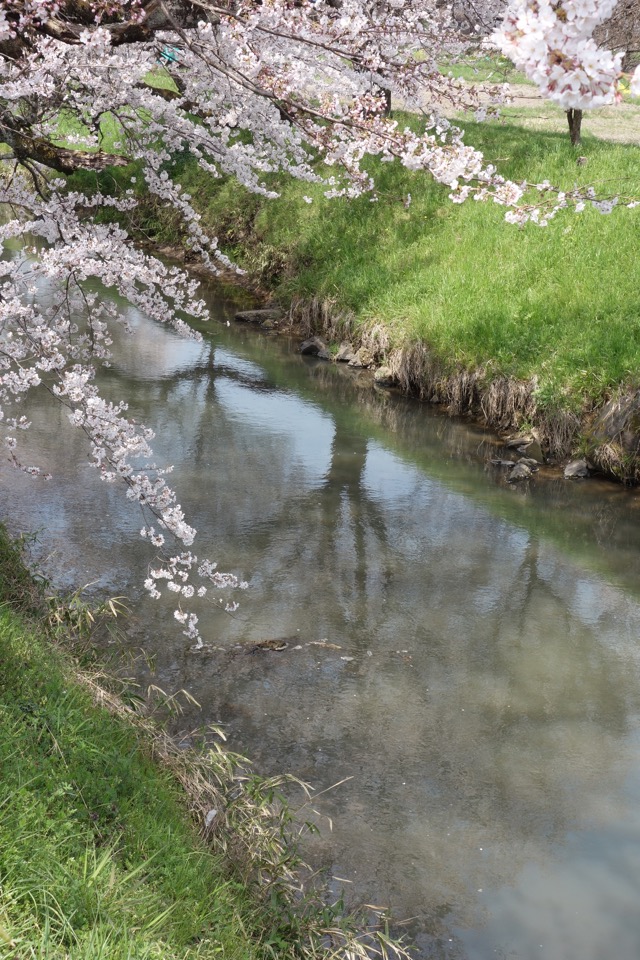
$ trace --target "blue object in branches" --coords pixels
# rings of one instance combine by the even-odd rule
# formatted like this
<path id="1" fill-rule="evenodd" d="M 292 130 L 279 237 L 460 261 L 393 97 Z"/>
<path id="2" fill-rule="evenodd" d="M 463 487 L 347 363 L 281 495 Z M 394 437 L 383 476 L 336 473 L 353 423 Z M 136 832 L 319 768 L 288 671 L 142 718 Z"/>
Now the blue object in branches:
<path id="1" fill-rule="evenodd" d="M 173 47 L 165 46 L 160 54 L 159 63 L 170 63 L 177 62 L 179 58 L 179 48 Z"/>

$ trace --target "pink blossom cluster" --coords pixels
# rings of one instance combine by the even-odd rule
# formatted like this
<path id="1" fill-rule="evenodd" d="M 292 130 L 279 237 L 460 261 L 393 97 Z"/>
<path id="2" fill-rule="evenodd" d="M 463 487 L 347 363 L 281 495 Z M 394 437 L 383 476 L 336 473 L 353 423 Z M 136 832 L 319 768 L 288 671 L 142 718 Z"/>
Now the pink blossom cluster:
<path id="1" fill-rule="evenodd" d="M 128 500 L 135 502 L 146 519 L 141 534 L 160 552 L 145 585 L 154 598 L 162 592 L 149 584 L 166 581 L 167 590 L 183 598 L 204 597 L 210 587 L 226 590 L 247 587 L 236 576 L 217 572 L 215 566 L 187 552 L 164 556 L 165 538 L 190 547 L 197 532 L 187 522 L 175 493 L 165 478 L 171 469 L 156 467 L 151 446 L 153 432 L 128 416 L 126 402 L 111 403 L 100 396 L 94 380 L 98 363 L 110 363 L 111 324 L 127 325 L 112 298 L 101 298 L 85 284 L 91 278 L 116 291 L 157 321 L 167 323 L 184 336 L 201 339 L 177 314 L 201 318 L 207 315 L 203 304 L 195 297 L 196 285 L 186 275 L 124 242 L 126 236 L 117 226 L 100 226 L 81 220 L 70 193 L 52 191 L 46 202 L 32 190 L 19 170 L 2 189 L 10 209 L 21 214 L 0 224 L 1 240 L 25 237 L 24 250 L 0 262 L 0 419 L 11 432 L 3 439 L 10 461 L 30 475 L 39 475 L 39 467 L 21 463 L 17 432 L 30 426 L 25 416 L 11 415 L 33 389 L 44 390 L 67 408 L 70 422 L 86 434 L 91 460 L 103 482 L 123 482 Z M 182 614 L 180 607 L 175 613 L 187 637 L 202 646 L 196 613 Z M 55 292 L 47 307 L 39 304 L 38 291 L 44 283 Z M 46 242 L 37 248 L 30 246 L 38 236 Z M 230 600 L 225 608 L 235 609 Z"/>

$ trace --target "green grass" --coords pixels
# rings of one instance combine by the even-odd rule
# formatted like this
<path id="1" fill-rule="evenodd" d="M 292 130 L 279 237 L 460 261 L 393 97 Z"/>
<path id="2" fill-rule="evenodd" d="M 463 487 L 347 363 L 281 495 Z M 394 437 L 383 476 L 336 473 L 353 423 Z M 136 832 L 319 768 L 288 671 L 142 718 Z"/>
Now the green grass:
<path id="1" fill-rule="evenodd" d="M 531 83 L 523 72 L 518 71 L 509 59 L 501 55 L 478 52 L 471 52 L 456 60 L 440 63 L 440 72 L 473 83 L 506 83 L 527 84 Z"/>
<path id="2" fill-rule="evenodd" d="M 88 693 L 75 683 L 63 660 L 4 608 L 0 613 L 0 649 L 2 653 L 2 678 L 0 682 L 0 762 L 3 786 L 0 807 L 0 957 L 28 957 L 88 960 L 126 958 L 223 957 L 248 959 L 261 956 L 256 934 L 259 918 L 245 891 L 225 874 L 224 865 L 200 845 L 181 805 L 175 783 L 144 755 L 131 728 L 93 706 Z"/>
<path id="3" fill-rule="evenodd" d="M 492 372 L 521 378 L 538 377 L 540 404 L 580 407 L 585 399 L 597 399 L 622 380 L 637 383 L 640 366 L 640 267 L 634 254 L 640 237 L 638 210 L 618 210 L 606 217 L 591 208 L 578 215 L 565 211 L 543 229 L 530 224 L 522 230 L 504 223 L 504 209 L 492 203 L 451 204 L 447 189 L 434 184 L 426 175 L 409 173 L 395 165 L 373 164 L 380 194 L 377 204 L 364 197 L 354 202 L 323 200 L 321 190 L 281 179 L 281 200 L 265 201 L 252 197 L 233 183 L 213 184 L 188 161 L 178 169 L 178 178 L 193 196 L 208 229 L 219 232 L 228 250 L 242 264 L 271 278 L 275 294 L 283 299 L 316 296 L 332 298 L 355 313 L 358 323 L 383 322 L 395 343 L 423 340 L 449 368 L 489 366 Z M 585 138 L 579 152 L 589 160 L 580 167 L 566 134 L 532 132 L 504 123 L 465 123 L 468 141 L 481 148 L 508 178 L 550 181 L 567 189 L 578 183 L 601 183 L 606 190 L 631 192 L 637 188 L 637 148 Z M 401 201 L 409 192 L 413 201 L 407 210 Z M 314 196 L 313 204 L 303 202 L 304 193 Z"/>
<path id="4" fill-rule="evenodd" d="M 148 86 L 177 92 L 178 89 L 174 80 L 168 70 L 162 64 L 158 64 L 156 68 L 146 74 L 144 81 Z"/>
<path id="5" fill-rule="evenodd" d="M 131 712 L 117 696 L 80 669 L 66 648 L 77 645 L 77 631 L 69 636 L 59 597 L 54 605 L 44 595 L 44 585 L 31 580 L 23 564 L 22 545 L 11 542 L 0 523 L 0 945 L 0 960 L 292 960 L 303 956 L 320 960 L 343 955 L 368 960 L 368 945 L 375 945 L 382 958 L 409 956 L 397 942 L 389 939 L 384 918 L 375 926 L 368 911 L 344 916 L 342 901 L 326 903 L 321 885 L 302 889 L 296 872 L 301 862 L 287 840 L 293 815 L 279 790 L 286 777 L 263 779 L 250 773 L 245 760 L 214 746 L 206 752 L 186 751 L 151 721 Z M 218 814 L 207 844 L 201 839 L 190 811 L 196 811 L 199 826 L 214 804 Z M 52 641 L 51 613 L 55 608 L 57 644 Z M 77 627 L 78 598 L 69 612 Z"/>
<path id="6" fill-rule="evenodd" d="M 98 149 L 111 154 L 120 154 L 124 152 L 121 142 L 122 137 L 121 128 L 117 119 L 112 114 L 103 114 L 100 121 L 100 145 L 81 145 L 80 149 L 96 153 Z M 57 145 L 72 148 L 77 144 L 73 138 L 86 137 L 90 134 L 90 130 L 75 113 L 64 111 L 58 115 L 56 125 L 56 135 L 53 141 Z"/>
<path id="7" fill-rule="evenodd" d="M 73 147 L 73 137 L 85 137 L 90 133 L 90 129 L 80 118 L 77 114 L 67 110 L 59 113 L 57 117 L 56 126 L 57 135 L 54 142 L 62 146 Z M 119 122 L 112 113 L 103 113 L 100 120 L 100 149 L 107 153 L 116 154 L 123 153 L 122 136 L 122 130 Z M 177 92 L 176 84 L 169 73 L 162 65 L 158 64 L 154 70 L 147 73 L 143 81 L 151 88 Z M 98 147 L 91 146 L 87 148 L 91 153 L 97 151 Z"/>
<path id="8" fill-rule="evenodd" d="M 640 100 L 623 95 L 622 106 L 612 105 L 584 112 L 582 124 L 583 137 L 587 143 L 591 135 L 600 139 L 624 143 L 637 146 L 640 139 Z M 566 111 L 554 103 L 540 99 L 535 106 L 518 104 L 517 99 L 514 105 L 500 106 L 500 117 L 502 121 L 538 131 L 550 133 L 561 131 L 567 133 L 568 129 Z"/>
<path id="9" fill-rule="evenodd" d="M 0 527 L 0 771 L 0 959 L 5 960 L 172 960 L 187 957 L 202 960 L 253 960 L 274 955 L 270 945 L 279 943 L 279 956 L 292 956 L 296 948 L 280 930 L 280 920 L 231 872 L 229 861 L 199 840 L 187 809 L 186 798 L 173 774 L 151 759 L 151 746 L 126 716 L 113 714 L 96 705 L 86 683 L 79 682 L 76 666 L 33 621 L 30 627 L 8 604 L 33 614 L 47 610 L 41 593 L 22 565 L 21 553 Z"/>
<path id="10" fill-rule="evenodd" d="M 323 199 L 321 188 L 279 177 L 265 178 L 282 193 L 275 201 L 252 196 L 234 182 L 209 178 L 186 154 L 178 158 L 173 172 L 201 214 L 204 228 L 219 236 L 224 250 L 255 275 L 283 301 L 296 297 L 332 298 L 338 306 L 352 311 L 358 324 L 384 323 L 393 345 L 424 341 L 445 369 L 485 367 L 489 374 L 538 379 L 538 407 L 580 409 L 604 398 L 621 383 L 636 386 L 640 380 L 640 265 L 635 254 L 640 236 L 640 210 L 617 209 L 607 217 L 589 207 L 580 215 L 565 210 L 544 229 L 531 224 L 522 229 L 504 223 L 504 209 L 492 203 L 451 204 L 447 189 L 434 183 L 426 174 L 408 172 L 396 164 L 370 163 L 378 185 L 379 201 L 373 204 L 367 195 L 353 202 Z M 529 130 L 503 120 L 480 124 L 464 119 L 467 141 L 480 148 L 505 176 L 516 180 L 549 181 L 565 189 L 593 182 L 606 193 L 637 194 L 637 148 L 585 136 L 577 154 L 566 134 Z M 152 201 L 138 215 L 136 229 L 154 242 L 180 243 L 177 221 Z M 127 170 L 101 178 L 103 189 L 116 191 L 124 186 Z M 88 174 L 74 183 L 90 190 L 96 176 Z M 402 201 L 410 192 L 413 201 L 407 210 Z M 588 159 L 585 165 L 575 163 L 578 153 Z M 312 205 L 303 201 L 304 194 L 315 197 Z M 140 177 L 135 190 L 144 199 Z M 405 114 L 401 122 L 416 122 Z"/>

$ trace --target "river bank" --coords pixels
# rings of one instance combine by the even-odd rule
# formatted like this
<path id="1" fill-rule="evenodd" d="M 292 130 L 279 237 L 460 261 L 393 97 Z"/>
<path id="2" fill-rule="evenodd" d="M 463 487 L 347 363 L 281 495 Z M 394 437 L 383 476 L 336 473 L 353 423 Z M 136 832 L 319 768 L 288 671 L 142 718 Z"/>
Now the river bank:
<path id="1" fill-rule="evenodd" d="M 289 778 L 259 778 L 211 732 L 206 750 L 192 747 L 192 736 L 179 743 L 156 721 L 180 701 L 180 693 L 166 700 L 156 688 L 155 697 L 104 673 L 96 663 L 90 632 L 102 617 L 73 597 L 70 603 L 45 595 L 44 584 L 33 579 L 23 564 L 22 550 L 0 526 L 0 648 L 3 666 L 0 681 L 0 750 L 4 786 L 0 834 L 0 957 L 44 956 L 69 960 L 111 960 L 191 957 L 260 960 L 267 957 L 334 956 L 333 949 L 355 949 L 353 956 L 368 956 L 353 921 L 342 921 L 340 904 L 333 908 L 303 891 L 297 872 L 301 866 L 287 830 L 291 814 L 280 792 Z M 115 614 L 117 605 L 107 603 L 101 613 Z"/>
<path id="2" fill-rule="evenodd" d="M 274 201 L 248 194 L 234 183 L 207 177 L 186 154 L 170 169 L 199 212 L 204 230 L 219 237 L 222 248 L 245 272 L 240 281 L 262 305 L 279 305 L 304 336 L 317 333 L 336 346 L 344 339 L 367 350 L 374 365 L 389 367 L 392 380 L 406 393 L 479 419 L 502 434 L 535 432 L 548 459 L 562 462 L 573 456 L 586 457 L 592 469 L 631 483 L 640 477 L 637 429 L 637 372 L 640 366 L 640 321 L 637 308 L 638 268 L 632 253 L 638 226 L 636 210 L 616 210 L 607 218 L 591 208 L 578 215 L 567 212 L 543 228 L 530 225 L 521 230 L 505 224 L 503 208 L 481 203 L 451 204 L 443 187 L 389 164 L 371 164 L 378 186 L 378 200 L 324 201 L 321 187 L 267 176 L 265 181 L 281 195 Z M 505 123 L 482 124 L 466 123 L 468 138 L 509 177 L 551 181 L 569 189 L 576 183 L 610 182 L 612 190 L 629 190 L 637 153 L 636 147 L 585 137 L 579 159 L 565 135 L 527 130 Z M 175 223 L 157 203 L 146 204 L 143 187 L 138 184 L 137 236 L 175 253 L 184 241 Z M 181 259 L 193 270 L 198 260 L 186 250 Z M 89 187 L 91 175 L 78 178 Z"/>

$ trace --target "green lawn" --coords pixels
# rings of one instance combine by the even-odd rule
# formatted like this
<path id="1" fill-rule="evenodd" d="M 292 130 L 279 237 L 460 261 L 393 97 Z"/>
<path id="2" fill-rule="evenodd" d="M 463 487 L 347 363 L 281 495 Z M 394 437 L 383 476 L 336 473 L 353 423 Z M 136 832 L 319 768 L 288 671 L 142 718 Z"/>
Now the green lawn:
<path id="1" fill-rule="evenodd" d="M 183 153 L 172 171 L 201 213 L 204 228 L 219 236 L 224 250 L 261 280 L 280 300 L 317 297 L 334 300 L 337 309 L 351 311 L 357 325 L 383 324 L 392 346 L 424 343 L 444 371 L 484 368 L 491 375 L 526 379 L 537 377 L 537 409 L 581 409 L 599 401 L 621 384 L 636 385 L 640 379 L 640 267 L 635 253 L 640 235 L 640 209 L 617 209 L 606 217 L 589 206 L 581 215 L 565 210 L 544 229 L 531 224 L 519 229 L 504 222 L 504 209 L 490 202 L 455 205 L 448 199 L 448 189 L 435 184 L 426 174 L 409 172 L 397 165 L 369 162 L 378 186 L 378 202 L 364 196 L 355 201 L 325 200 L 321 187 L 298 183 L 284 176 L 264 178 L 282 194 L 276 201 L 249 195 L 232 180 L 213 180 Z M 467 140 L 485 153 L 504 175 L 516 180 L 549 181 L 564 189 L 593 182 L 604 193 L 638 196 L 638 149 L 634 145 L 607 142 L 586 134 L 578 151 L 571 147 L 566 133 L 524 129 L 508 118 L 483 124 L 463 119 Z M 180 242 L 177 219 L 152 200 L 136 219 L 145 236 L 160 243 Z M 115 191 L 126 170 L 102 178 L 105 189 Z M 75 180 L 89 190 L 96 178 L 88 173 Z M 135 191 L 144 200 L 143 185 L 139 176 Z M 399 115 L 401 122 L 416 124 L 416 118 Z M 409 193 L 413 199 L 408 209 L 403 202 Z"/>
<path id="2" fill-rule="evenodd" d="M 471 83 L 506 83 L 529 84 L 530 82 L 524 74 L 516 69 L 511 61 L 507 58 L 498 54 L 490 54 L 478 51 L 465 54 L 458 59 L 450 62 L 440 62 L 440 70 L 443 74 L 466 80 Z"/>

